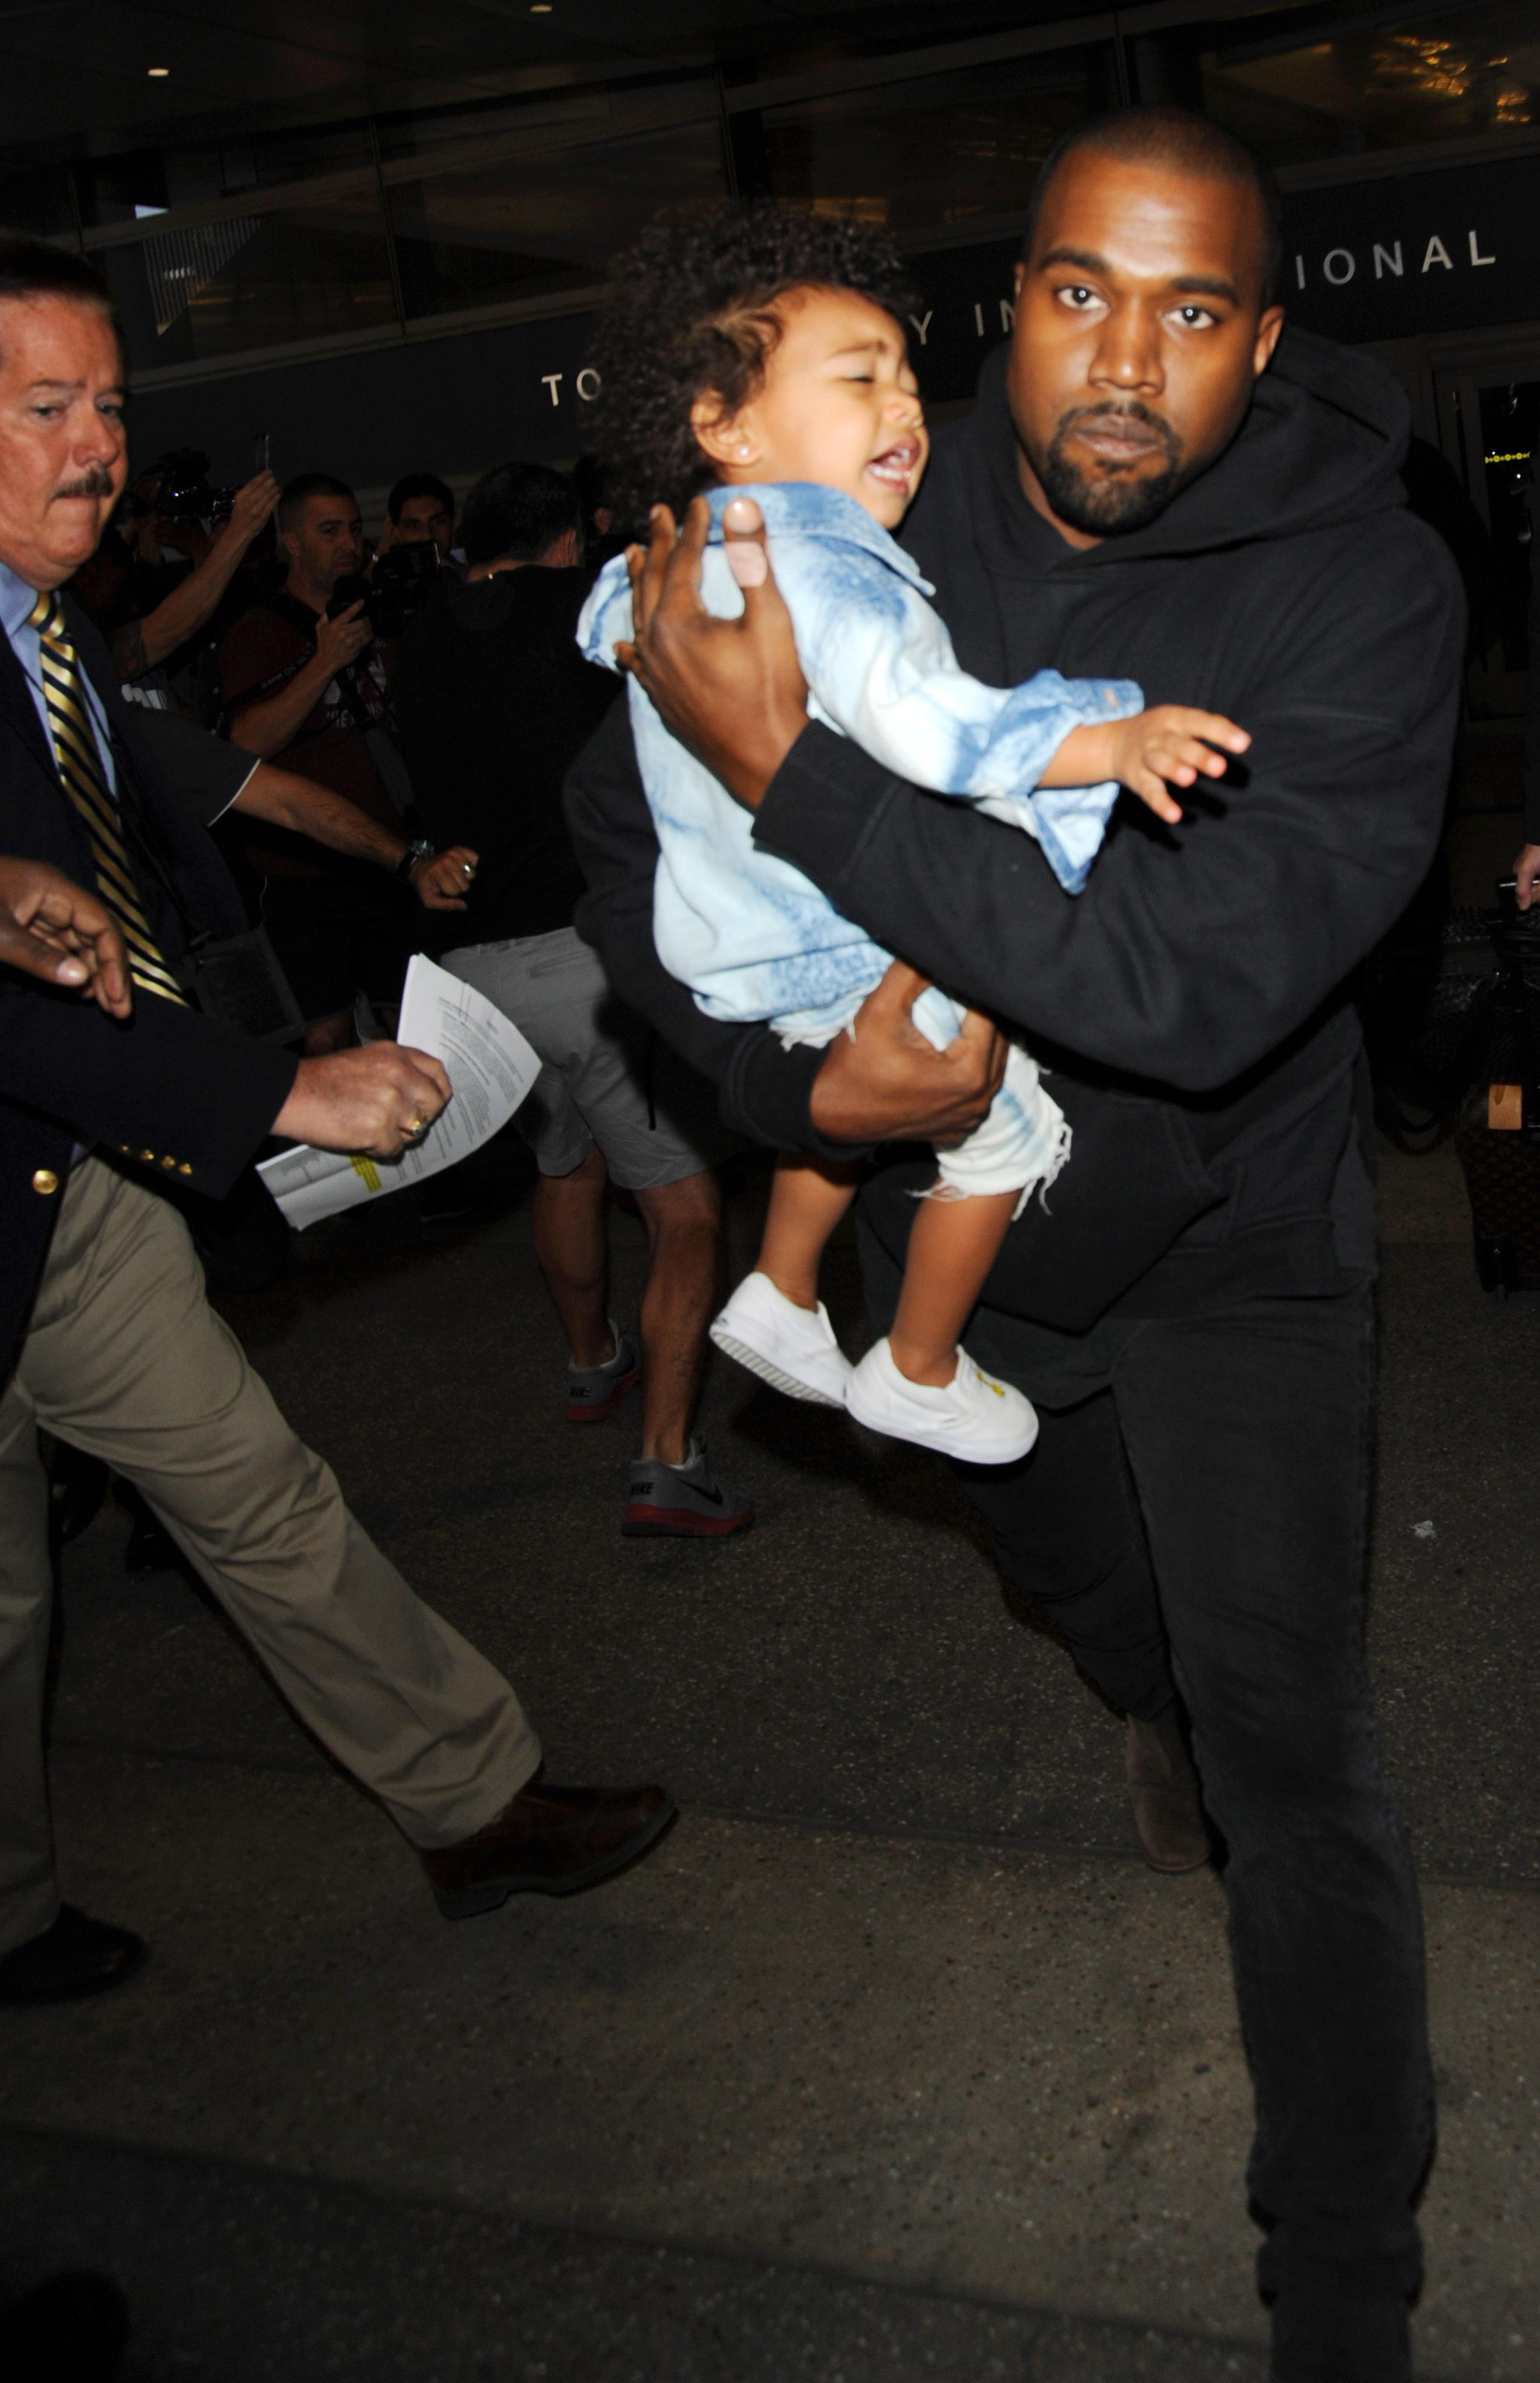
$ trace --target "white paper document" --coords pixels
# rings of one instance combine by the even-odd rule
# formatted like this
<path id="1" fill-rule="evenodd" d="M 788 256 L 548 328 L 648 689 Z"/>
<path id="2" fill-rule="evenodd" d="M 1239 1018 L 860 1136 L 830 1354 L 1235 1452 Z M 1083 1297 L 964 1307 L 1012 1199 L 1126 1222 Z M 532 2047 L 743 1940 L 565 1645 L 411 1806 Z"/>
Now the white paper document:
<path id="1" fill-rule="evenodd" d="M 326 1152 L 302 1143 L 262 1164 L 258 1171 L 290 1223 L 300 1229 L 397 1189 L 422 1181 L 471 1154 L 508 1121 L 531 1090 L 542 1062 L 516 1026 L 475 990 L 418 954 L 412 958 L 405 981 L 397 1040 L 442 1061 L 454 1095 L 421 1142 L 392 1161 Z"/>

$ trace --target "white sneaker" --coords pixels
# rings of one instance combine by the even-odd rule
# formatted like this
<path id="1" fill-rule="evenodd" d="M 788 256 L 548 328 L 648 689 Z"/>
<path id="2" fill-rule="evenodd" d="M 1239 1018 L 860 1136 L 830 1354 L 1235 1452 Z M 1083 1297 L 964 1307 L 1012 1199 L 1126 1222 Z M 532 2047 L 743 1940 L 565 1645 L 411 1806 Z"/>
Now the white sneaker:
<path id="1" fill-rule="evenodd" d="M 765 1274 L 756 1271 L 744 1278 L 708 1329 L 713 1344 L 784 1394 L 807 1401 L 843 1408 L 852 1368 L 840 1349 L 823 1303 L 809 1313 L 786 1298 Z"/>
<path id="2" fill-rule="evenodd" d="M 1035 1411 L 1021 1392 L 982 1372 L 959 1346 L 957 1369 L 952 1384 L 940 1388 L 914 1383 L 897 1370 L 887 1338 L 879 1340 L 851 1372 L 844 1403 L 854 1418 L 873 1430 L 974 1463 L 1005 1463 L 1024 1456 L 1034 1445 L 1040 1427 Z"/>

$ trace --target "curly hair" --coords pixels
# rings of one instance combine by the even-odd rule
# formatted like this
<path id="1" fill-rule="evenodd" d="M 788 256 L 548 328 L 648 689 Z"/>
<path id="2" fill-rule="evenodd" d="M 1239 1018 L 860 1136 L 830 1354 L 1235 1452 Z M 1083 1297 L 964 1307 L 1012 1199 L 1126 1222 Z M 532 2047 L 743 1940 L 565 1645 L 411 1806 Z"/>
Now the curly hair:
<path id="1" fill-rule="evenodd" d="M 757 394 L 782 329 L 774 303 L 795 288 L 852 290 L 900 319 L 916 303 L 915 290 L 887 233 L 869 225 L 765 201 L 741 208 L 725 202 L 663 211 L 611 265 L 612 294 L 600 313 L 592 356 L 600 379 L 594 443 L 603 460 L 618 520 L 631 530 L 643 525 L 650 504 L 666 501 L 678 513 L 717 476 L 691 428 L 691 408 L 699 397 L 715 391 L 730 416 Z"/>

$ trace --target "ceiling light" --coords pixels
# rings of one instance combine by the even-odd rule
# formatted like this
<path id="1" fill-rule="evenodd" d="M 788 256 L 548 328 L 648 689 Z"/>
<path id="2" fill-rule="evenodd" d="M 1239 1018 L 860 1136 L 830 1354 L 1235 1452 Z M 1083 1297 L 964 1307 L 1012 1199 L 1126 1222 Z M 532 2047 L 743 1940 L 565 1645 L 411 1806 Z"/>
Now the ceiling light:
<path id="1" fill-rule="evenodd" d="M 168 68 L 162 66 L 149 68 L 146 72 L 151 79 L 164 79 L 168 78 L 170 71 Z"/>
<path id="2" fill-rule="evenodd" d="M 530 14 L 548 14 L 552 13 L 551 0 L 532 0 Z"/>

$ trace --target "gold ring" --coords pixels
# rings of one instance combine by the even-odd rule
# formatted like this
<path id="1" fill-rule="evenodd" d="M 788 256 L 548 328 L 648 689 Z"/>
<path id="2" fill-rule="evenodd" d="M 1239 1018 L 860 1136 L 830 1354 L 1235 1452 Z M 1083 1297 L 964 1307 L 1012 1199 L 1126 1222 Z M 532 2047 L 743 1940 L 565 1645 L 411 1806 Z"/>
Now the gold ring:
<path id="1" fill-rule="evenodd" d="M 474 876 L 474 865 L 469 863 L 462 864 L 462 871 L 468 878 Z"/>
<path id="2" fill-rule="evenodd" d="M 404 1133 L 408 1139 L 416 1139 L 427 1130 L 427 1121 L 419 1116 L 408 1120 L 403 1129 Z"/>

